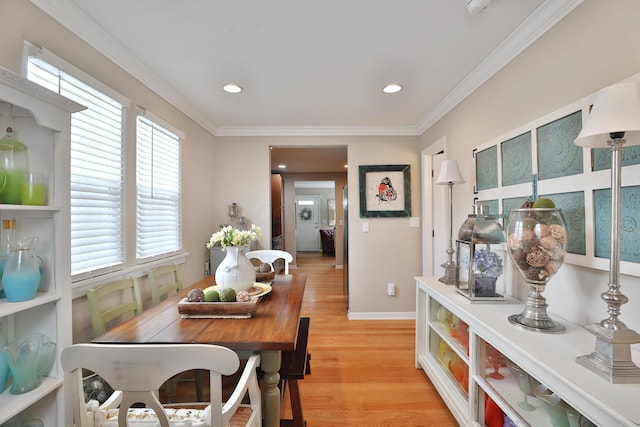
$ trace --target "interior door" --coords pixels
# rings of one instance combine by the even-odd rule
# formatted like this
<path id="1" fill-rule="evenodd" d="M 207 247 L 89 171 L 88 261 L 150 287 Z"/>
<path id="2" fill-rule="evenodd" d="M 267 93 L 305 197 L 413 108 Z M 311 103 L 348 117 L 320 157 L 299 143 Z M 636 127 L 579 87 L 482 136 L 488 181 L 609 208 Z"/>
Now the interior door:
<path id="1" fill-rule="evenodd" d="M 320 221 L 320 196 L 296 196 L 296 250 L 300 252 L 319 252 L 321 248 L 320 243 L 319 227 Z"/>

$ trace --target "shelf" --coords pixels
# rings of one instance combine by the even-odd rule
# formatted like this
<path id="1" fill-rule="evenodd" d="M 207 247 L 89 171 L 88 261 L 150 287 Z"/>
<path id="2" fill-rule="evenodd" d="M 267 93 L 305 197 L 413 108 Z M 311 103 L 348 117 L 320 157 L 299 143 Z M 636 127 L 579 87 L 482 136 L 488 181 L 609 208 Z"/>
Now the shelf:
<path id="1" fill-rule="evenodd" d="M 7 388 L 0 396 L 0 407 L 4 409 L 0 413 L 0 425 L 7 421 L 29 407 L 34 401 L 38 401 L 59 388 L 63 383 L 62 379 L 51 377 L 45 377 L 39 387 L 27 393 L 14 395 L 9 392 L 9 385 Z"/>
<path id="2" fill-rule="evenodd" d="M 473 304 L 455 291 L 454 287 L 442 284 L 435 278 L 418 277 L 417 282 L 418 290 L 417 319 L 433 319 L 433 314 L 419 311 L 434 309 L 439 303 L 469 325 L 471 347 L 469 357 L 471 381 L 467 409 L 472 415 L 472 419 L 464 421 L 468 424 L 479 420 L 481 413 L 473 414 L 473 407 L 479 412 L 478 395 L 484 391 L 496 401 L 508 405 L 503 411 L 517 414 L 526 423 L 537 426 L 551 425 L 548 417 L 534 396 L 529 398 L 530 403 L 541 408 L 542 420 L 520 410 L 517 405 L 523 395 L 514 381 L 495 380 L 485 375 L 484 341 L 492 346 L 554 392 L 577 411 L 598 425 L 640 426 L 640 384 L 612 384 L 576 363 L 575 357 L 593 352 L 595 340 L 584 328 L 553 316 L 566 327 L 566 332 L 561 334 L 549 334 L 527 331 L 508 322 L 508 316 L 522 311 L 524 304 L 513 300 L 490 304 Z M 428 341 L 434 336 L 447 340 L 439 326 L 434 321 L 416 324 L 417 342 Z M 449 375 L 442 369 L 438 370 L 431 368 L 430 378 Z M 416 352 L 433 351 L 433 347 L 428 342 Z M 640 353 L 632 349 L 634 362 L 640 365 Z M 509 369 L 501 368 L 501 373 L 507 377 Z"/>
<path id="3" fill-rule="evenodd" d="M 42 292 L 38 292 L 34 298 L 30 300 L 21 302 L 7 302 L 5 298 L 0 299 L 0 317 L 3 317 L 46 304 L 60 300 L 61 296 L 55 293 Z"/>
<path id="4" fill-rule="evenodd" d="M 469 357 L 467 353 L 467 349 L 456 339 L 454 338 L 437 323 L 430 322 L 429 326 L 433 331 L 437 333 L 440 338 L 447 343 L 452 350 L 469 366 Z"/>

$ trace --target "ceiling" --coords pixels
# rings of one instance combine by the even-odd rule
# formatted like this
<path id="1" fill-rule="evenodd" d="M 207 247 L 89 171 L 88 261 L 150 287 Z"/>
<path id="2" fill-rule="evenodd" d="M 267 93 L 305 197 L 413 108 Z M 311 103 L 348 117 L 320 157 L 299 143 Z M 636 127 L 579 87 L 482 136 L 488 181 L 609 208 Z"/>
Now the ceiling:
<path id="1" fill-rule="evenodd" d="M 472 0 L 490 5 L 480 13 L 470 14 L 466 5 L 469 0 L 270 0 L 30 0 L 215 135 L 419 135 L 466 96 L 579 4 L 583 0 Z M 405 89 L 395 94 L 384 94 L 381 87 L 390 82 L 400 83 Z M 220 87 L 229 82 L 237 83 L 245 89 L 240 94 L 227 94 Z"/>

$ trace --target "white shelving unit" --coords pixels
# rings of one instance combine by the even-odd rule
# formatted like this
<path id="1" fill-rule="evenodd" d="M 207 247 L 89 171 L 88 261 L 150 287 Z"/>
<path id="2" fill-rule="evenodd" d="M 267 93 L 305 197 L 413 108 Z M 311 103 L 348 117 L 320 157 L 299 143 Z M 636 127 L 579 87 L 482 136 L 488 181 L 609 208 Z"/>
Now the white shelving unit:
<path id="1" fill-rule="evenodd" d="M 26 145 L 30 170 L 44 173 L 47 178 L 48 192 L 48 206 L 29 206 L 0 204 L 0 219 L 16 218 L 16 238 L 32 236 L 39 238 L 35 253 L 44 260 L 44 272 L 36 297 L 30 301 L 11 303 L 4 298 L 0 299 L 0 333 L 7 339 L 29 333 L 41 332 L 57 343 L 57 358 L 51 372 L 35 390 L 22 394 L 12 395 L 7 387 L 0 395 L 0 425 L 18 415 L 27 415 L 42 420 L 45 426 L 67 426 L 62 370 L 59 363 L 59 356 L 62 349 L 72 343 L 70 263 L 70 195 L 69 181 L 70 165 L 70 135 L 71 113 L 84 109 L 84 107 L 37 85 L 5 69 L 0 68 L 0 132 L 2 137 L 7 127 L 13 128 L 16 139 Z"/>
<path id="2" fill-rule="evenodd" d="M 487 366 L 485 348 L 488 343 L 532 377 L 552 390 L 586 420 L 598 426 L 640 426 L 640 384 L 611 384 L 574 362 L 577 356 L 592 353 L 595 340 L 582 326 L 554 317 L 566 326 L 566 333 L 549 334 L 527 331 L 510 324 L 507 316 L 522 312 L 524 304 L 515 300 L 492 303 L 473 303 L 455 291 L 454 286 L 448 286 L 431 277 L 417 277 L 416 367 L 425 371 L 457 420 L 462 425 L 484 426 L 484 404 L 486 394 L 519 426 L 551 426 L 551 420 L 535 397 L 528 397 L 528 402 L 535 407 L 533 411 L 523 411 L 518 404 L 525 399 L 515 378 L 505 366 L 498 371 L 506 377 L 498 381 L 488 376 L 494 370 Z M 447 344 L 463 362 L 468 374 L 462 385 L 448 364 L 439 357 L 440 342 Z M 455 333 L 442 324 L 442 312 L 468 325 L 468 354 Z M 640 364 L 640 354 L 634 350 L 633 358 L 636 364 Z"/>

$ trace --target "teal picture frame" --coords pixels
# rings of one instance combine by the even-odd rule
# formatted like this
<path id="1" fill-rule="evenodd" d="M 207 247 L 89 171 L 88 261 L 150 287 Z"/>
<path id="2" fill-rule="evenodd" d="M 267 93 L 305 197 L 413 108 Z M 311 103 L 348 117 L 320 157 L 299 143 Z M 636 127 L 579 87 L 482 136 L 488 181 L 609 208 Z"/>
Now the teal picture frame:
<path id="1" fill-rule="evenodd" d="M 359 166 L 359 180 L 360 218 L 389 217 L 411 217 L 411 195 L 410 164 L 401 165 L 367 165 Z"/>

